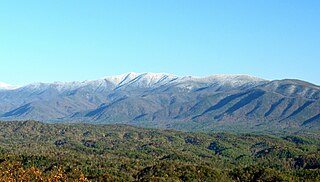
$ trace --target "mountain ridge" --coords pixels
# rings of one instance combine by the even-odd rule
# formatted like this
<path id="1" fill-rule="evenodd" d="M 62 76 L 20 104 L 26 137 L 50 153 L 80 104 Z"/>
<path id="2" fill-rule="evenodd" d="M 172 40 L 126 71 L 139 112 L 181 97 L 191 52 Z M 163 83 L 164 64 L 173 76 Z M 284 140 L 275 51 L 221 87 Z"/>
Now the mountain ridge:
<path id="1" fill-rule="evenodd" d="M 186 130 L 220 130 L 236 128 L 242 129 L 249 128 L 253 130 L 266 130 L 286 128 L 315 127 L 320 127 L 319 119 L 320 107 L 320 87 L 304 81 L 291 79 L 279 80 L 265 80 L 257 77 L 246 75 L 216 75 L 204 77 L 182 76 L 184 77 L 163 73 L 135 73 L 131 72 L 119 75 L 106 77 L 96 80 L 77 82 L 34 83 L 12 90 L 0 91 L 0 120 L 22 120 L 31 119 L 44 121 L 67 122 L 112 123 L 121 123 L 132 124 L 140 126 L 170 128 Z"/>
<path id="2" fill-rule="evenodd" d="M 78 81 L 64 82 L 59 81 L 51 82 L 36 82 L 28 84 L 21 86 L 15 86 L 4 83 L 2 85 L 10 87 L 9 86 L 15 89 L 18 89 L 23 87 L 36 88 L 43 86 L 54 85 L 58 86 L 65 85 L 74 85 L 78 86 L 91 83 L 96 82 L 108 81 L 114 84 L 117 84 L 122 83 L 126 81 L 126 79 L 131 80 L 138 79 L 139 77 L 151 80 L 156 80 L 158 81 L 162 79 L 166 79 L 168 78 L 175 79 L 179 79 L 177 78 L 184 80 L 192 79 L 204 81 L 205 79 L 209 80 L 222 81 L 220 82 L 226 81 L 230 81 L 233 79 L 238 79 L 243 81 L 251 79 L 257 81 L 267 81 L 264 79 L 253 76 L 244 74 L 221 74 L 205 76 L 178 76 L 173 74 L 167 73 L 163 73 L 141 72 L 142 73 L 135 72 L 128 72 L 126 73 L 113 76 L 106 76 L 99 79 L 91 80 Z M 1 83 L 0 87 L 2 84 L 2 82 L 0 82 Z"/>

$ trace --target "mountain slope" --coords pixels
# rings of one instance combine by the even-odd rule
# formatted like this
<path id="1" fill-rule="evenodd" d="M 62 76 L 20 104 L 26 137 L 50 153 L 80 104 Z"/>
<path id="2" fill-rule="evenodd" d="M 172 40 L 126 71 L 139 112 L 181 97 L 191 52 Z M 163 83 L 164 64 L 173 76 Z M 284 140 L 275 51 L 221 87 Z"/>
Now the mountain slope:
<path id="1" fill-rule="evenodd" d="M 77 82 L 34 83 L 17 89 L 0 91 L 0 120 L 21 120 L 32 119 L 44 121 L 110 123 L 126 123 L 150 127 L 160 127 L 190 130 L 232 130 L 236 129 L 253 130 L 278 130 L 294 128 L 320 128 L 320 87 L 300 80 L 281 80 L 269 81 L 246 75 L 219 75 L 204 77 L 197 77 L 187 76 L 183 77 L 162 73 L 129 73 L 120 75 L 107 77 L 98 80 Z"/>

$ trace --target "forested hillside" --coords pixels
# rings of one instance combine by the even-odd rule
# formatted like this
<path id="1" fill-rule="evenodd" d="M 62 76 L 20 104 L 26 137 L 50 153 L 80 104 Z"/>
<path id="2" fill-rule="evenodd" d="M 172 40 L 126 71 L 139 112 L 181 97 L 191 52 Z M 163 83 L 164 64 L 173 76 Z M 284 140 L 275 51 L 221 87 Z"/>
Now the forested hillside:
<path id="1" fill-rule="evenodd" d="M 270 134 L 223 133 L 189 133 L 170 130 L 145 129 L 124 125 L 57 124 L 47 124 L 35 121 L 11 121 L 9 122 L 0 122 L 0 179 L 6 181 L 10 179 L 31 180 L 62 180 L 71 181 L 75 180 L 82 181 L 90 180 L 95 181 L 259 181 L 315 181 L 320 180 L 320 133 Z"/>

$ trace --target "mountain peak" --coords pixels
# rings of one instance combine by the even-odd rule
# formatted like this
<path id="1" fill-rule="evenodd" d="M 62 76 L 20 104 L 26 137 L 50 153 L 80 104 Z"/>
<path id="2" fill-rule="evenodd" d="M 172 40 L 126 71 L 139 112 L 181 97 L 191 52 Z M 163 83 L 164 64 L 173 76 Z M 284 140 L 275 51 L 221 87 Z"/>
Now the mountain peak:
<path id="1" fill-rule="evenodd" d="M 131 78 L 142 77 L 149 79 L 154 79 L 161 78 L 165 76 L 173 77 L 178 78 L 183 78 L 188 79 L 186 78 L 195 79 L 208 79 L 212 78 L 217 80 L 236 79 L 255 81 L 267 81 L 267 80 L 257 77 L 249 75 L 241 74 L 220 74 L 204 76 L 192 76 L 194 75 L 178 76 L 173 74 L 167 73 L 163 73 L 145 72 L 129 72 L 125 73 L 113 76 L 109 76 L 103 77 L 103 79 L 114 80 L 120 79 L 121 80 L 127 77 L 127 78 Z"/>
<path id="2" fill-rule="evenodd" d="M 138 88 L 145 88 L 156 87 L 170 83 L 173 83 L 182 87 L 193 88 L 193 83 L 198 82 L 205 84 L 220 84 L 227 85 L 233 87 L 237 87 L 248 84 L 253 85 L 259 84 L 268 81 L 257 77 L 247 75 L 239 75 L 225 74 L 206 76 L 179 76 L 167 73 L 137 72 L 129 72 L 118 75 L 112 76 L 107 76 L 100 79 L 94 80 L 90 80 L 79 82 L 64 82 L 42 83 L 32 83 L 23 87 L 34 90 L 43 90 L 48 88 L 52 88 L 56 89 L 60 91 L 65 90 L 76 89 L 85 86 L 90 85 L 96 87 L 104 85 L 104 87 L 111 87 L 106 82 L 110 83 L 112 85 L 116 88 L 123 88 L 128 86 L 132 86 Z M 4 85 L 4 88 L 8 89 L 9 88 L 14 89 L 20 87 L 9 86 Z"/>
<path id="3" fill-rule="evenodd" d="M 145 76 L 147 78 L 157 77 L 168 76 L 172 76 L 179 77 L 177 76 L 172 74 L 166 73 L 161 73 L 145 72 L 126 72 L 128 73 L 118 74 L 120 75 L 108 76 L 102 78 L 105 79 L 112 79 L 129 77 L 134 78 L 140 76 Z"/>
<path id="4" fill-rule="evenodd" d="M 165 73 L 151 73 L 147 72 L 141 73 L 133 72 L 129 72 L 127 73 L 126 73 L 114 76 L 109 76 L 102 78 L 106 80 L 107 80 L 116 85 L 119 87 L 120 87 L 126 84 L 140 83 L 140 86 L 148 86 L 152 85 L 156 83 L 159 83 L 164 80 L 169 79 L 177 78 L 177 76 L 171 74 Z"/>

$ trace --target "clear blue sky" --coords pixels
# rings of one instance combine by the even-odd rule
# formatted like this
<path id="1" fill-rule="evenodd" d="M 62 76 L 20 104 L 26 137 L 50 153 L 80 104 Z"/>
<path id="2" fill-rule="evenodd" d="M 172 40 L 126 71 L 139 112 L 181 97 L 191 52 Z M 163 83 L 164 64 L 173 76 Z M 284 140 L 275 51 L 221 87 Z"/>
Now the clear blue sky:
<path id="1" fill-rule="evenodd" d="M 57 1 L 51 0 L 2 0 L 0 4 L 0 81 L 12 84 L 25 84 L 33 82 L 74 81 L 93 79 L 128 72 L 165 72 L 181 75 L 247 74 L 269 79 L 298 78 L 320 85 L 320 0 L 314 0 L 175 0 L 109 0 L 61 0 Z"/>

